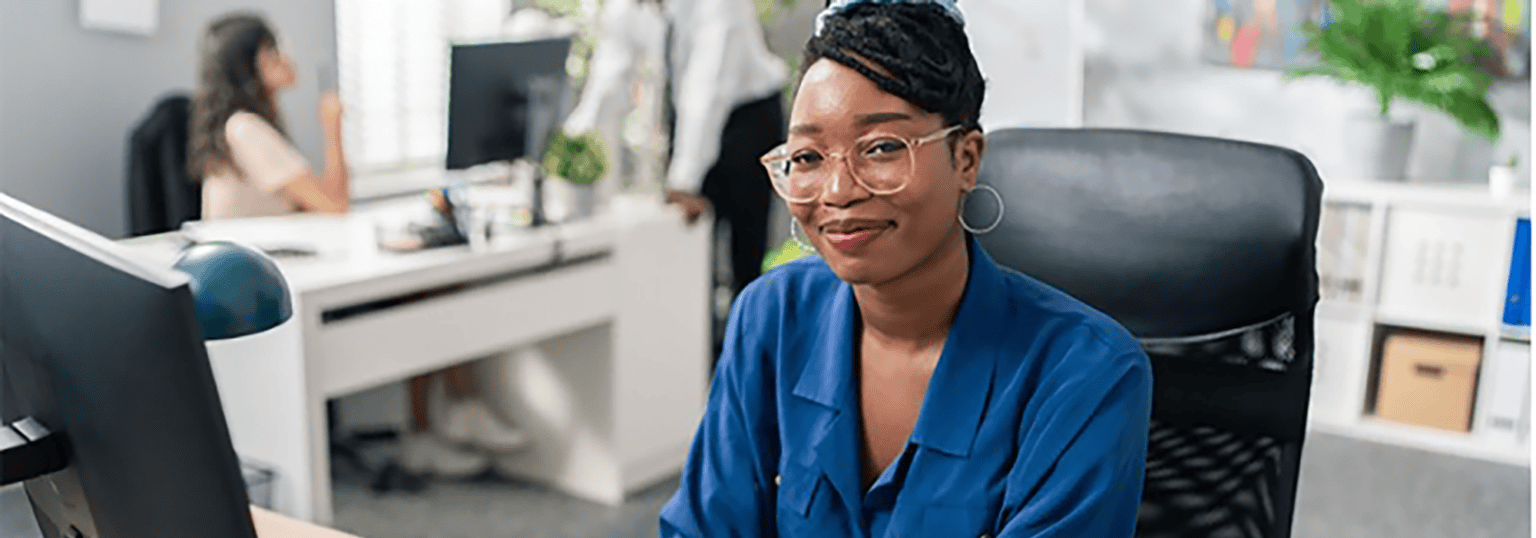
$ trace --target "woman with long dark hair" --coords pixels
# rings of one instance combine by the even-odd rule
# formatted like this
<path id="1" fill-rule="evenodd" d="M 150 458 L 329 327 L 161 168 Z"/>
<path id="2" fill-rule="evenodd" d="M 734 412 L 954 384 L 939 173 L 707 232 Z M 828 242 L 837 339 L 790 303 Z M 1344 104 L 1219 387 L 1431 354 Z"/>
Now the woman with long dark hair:
<path id="1" fill-rule="evenodd" d="M 348 173 L 342 149 L 340 98 L 332 91 L 322 96 L 319 116 L 326 143 L 326 167 L 323 174 L 316 174 L 288 138 L 279 109 L 278 94 L 292 88 L 298 80 L 292 59 L 279 47 L 276 34 L 260 15 L 238 12 L 218 18 L 208 27 L 201 44 L 200 81 L 193 100 L 189 173 L 203 182 L 203 215 L 205 219 L 270 216 L 302 211 L 343 212 L 349 210 Z"/>

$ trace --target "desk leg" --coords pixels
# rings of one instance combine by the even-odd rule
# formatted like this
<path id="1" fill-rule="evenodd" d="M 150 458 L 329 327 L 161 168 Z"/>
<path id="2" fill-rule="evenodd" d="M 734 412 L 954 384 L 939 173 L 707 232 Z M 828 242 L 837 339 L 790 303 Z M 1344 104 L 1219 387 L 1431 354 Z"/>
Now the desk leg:
<path id="1" fill-rule="evenodd" d="M 679 473 L 686 459 L 687 451 L 702 415 L 711 364 L 711 249 L 714 231 L 708 220 L 692 226 L 682 225 L 670 211 L 661 218 L 626 227 L 616 245 L 619 299 L 612 332 L 613 390 L 612 425 L 624 492 L 631 493 Z"/>

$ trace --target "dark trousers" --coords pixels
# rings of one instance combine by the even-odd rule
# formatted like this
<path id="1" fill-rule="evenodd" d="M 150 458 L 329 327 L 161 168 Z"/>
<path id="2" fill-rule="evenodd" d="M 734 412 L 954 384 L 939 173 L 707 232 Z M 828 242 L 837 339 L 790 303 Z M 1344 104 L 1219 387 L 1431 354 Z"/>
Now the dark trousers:
<path id="1" fill-rule="evenodd" d="M 730 115 L 723 130 L 720 153 L 715 163 L 705 175 L 700 193 L 711 202 L 717 219 L 723 221 L 730 230 L 730 265 L 733 278 L 731 288 L 734 296 L 759 275 L 766 250 L 769 208 L 773 193 L 769 178 L 758 158 L 784 141 L 784 120 L 780 95 L 775 95 L 738 106 Z"/>
<path id="2" fill-rule="evenodd" d="M 715 163 L 707 172 L 701 187 L 701 194 L 712 203 L 715 217 L 729 229 L 729 258 L 732 278 L 729 284 L 733 298 L 760 274 L 767 247 L 768 214 L 773 193 L 769 178 L 758 158 L 784 141 L 784 117 L 780 96 L 776 93 L 768 97 L 740 105 L 729 116 L 723 130 L 720 151 Z M 717 361 L 723 344 L 725 311 L 716 316 L 712 332 L 714 356 Z"/>

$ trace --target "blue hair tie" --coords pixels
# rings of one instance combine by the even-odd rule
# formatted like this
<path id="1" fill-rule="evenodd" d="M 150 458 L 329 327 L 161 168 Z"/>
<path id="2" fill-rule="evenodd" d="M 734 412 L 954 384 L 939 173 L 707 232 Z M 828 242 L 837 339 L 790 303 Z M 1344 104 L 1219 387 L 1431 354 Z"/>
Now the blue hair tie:
<path id="1" fill-rule="evenodd" d="M 865 4 L 876 4 L 893 5 L 897 4 L 932 5 L 940 8 L 947 15 L 963 28 L 965 23 L 962 13 L 957 6 L 955 0 L 833 0 L 830 4 L 816 16 L 813 35 L 820 35 L 825 25 L 825 20 L 832 16 L 843 12 L 856 5 Z"/>

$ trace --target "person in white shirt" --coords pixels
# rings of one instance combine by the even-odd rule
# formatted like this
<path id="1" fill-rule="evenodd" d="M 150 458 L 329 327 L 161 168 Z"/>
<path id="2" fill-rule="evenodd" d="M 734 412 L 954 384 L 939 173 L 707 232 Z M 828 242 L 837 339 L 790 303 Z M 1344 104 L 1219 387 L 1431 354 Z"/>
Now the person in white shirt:
<path id="1" fill-rule="evenodd" d="M 651 104 L 666 85 L 671 92 L 661 97 L 673 107 L 672 146 L 665 181 L 668 202 L 678 207 L 689 225 L 713 208 L 714 217 L 728 225 L 733 296 L 760 274 L 765 253 L 772 186 L 758 158 L 785 140 L 782 95 L 788 76 L 788 66 L 768 49 L 752 0 L 606 0 L 599 18 L 601 38 L 593 52 L 590 74 L 578 104 L 563 125 L 568 133 L 596 132 L 611 144 L 629 140 L 632 130 L 648 131 L 652 126 Z"/>
<path id="2" fill-rule="evenodd" d="M 664 0 L 663 5 L 670 22 L 670 65 L 671 99 L 675 112 L 672 152 L 666 182 L 669 202 L 676 204 L 691 223 L 712 206 L 717 217 L 730 225 L 733 292 L 737 293 L 759 274 L 766 249 L 771 184 L 758 158 L 785 140 L 782 94 L 789 73 L 786 63 L 769 50 L 752 0 Z"/>

